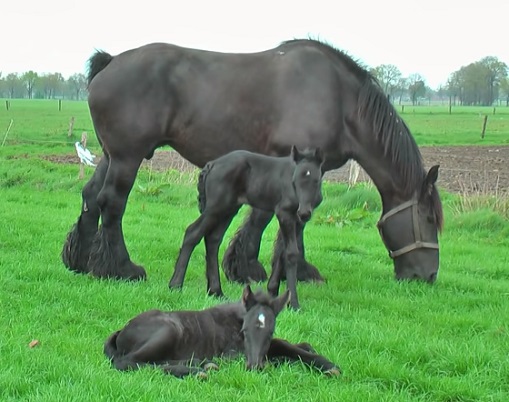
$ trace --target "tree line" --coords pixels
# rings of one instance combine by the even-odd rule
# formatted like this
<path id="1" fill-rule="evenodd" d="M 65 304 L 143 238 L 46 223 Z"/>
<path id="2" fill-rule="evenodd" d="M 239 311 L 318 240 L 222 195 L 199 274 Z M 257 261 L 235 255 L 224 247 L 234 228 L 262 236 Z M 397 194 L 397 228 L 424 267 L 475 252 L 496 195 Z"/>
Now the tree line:
<path id="1" fill-rule="evenodd" d="M 64 79 L 61 73 L 39 74 L 31 70 L 22 74 L 12 73 L 3 76 L 0 71 L 0 98 L 56 99 L 61 99 L 82 100 L 87 98 L 87 84 L 85 75 L 79 73 L 71 75 L 68 79 Z"/>
<path id="2" fill-rule="evenodd" d="M 451 104 L 469 106 L 473 105 L 490 106 L 501 100 L 509 107 L 509 87 L 508 68 L 507 64 L 492 56 L 489 56 L 463 67 L 451 74 L 446 84 L 434 90 L 428 87 L 424 78 L 419 74 L 413 74 L 405 78 L 395 65 L 383 64 L 371 69 L 371 73 L 376 77 L 385 92 L 393 101 L 401 103 L 404 98 L 414 105 L 423 100 L 429 100 L 436 99 L 440 100 L 449 99 Z"/>
<path id="3" fill-rule="evenodd" d="M 382 88 L 391 100 L 400 104 L 404 102 L 410 102 L 414 105 L 427 101 L 448 99 L 451 104 L 490 106 L 497 102 L 504 102 L 509 107 L 509 87 L 508 68 L 507 64 L 492 56 L 488 56 L 478 61 L 469 64 L 450 74 L 448 81 L 444 86 L 434 89 L 427 86 L 425 78 L 416 73 L 404 78 L 397 66 L 390 64 L 382 64 L 370 70 L 379 82 Z M 86 99 L 87 93 L 87 86 L 85 74 L 76 73 L 65 80 L 61 73 L 39 74 L 31 70 L 22 74 L 11 73 L 3 77 L 0 71 L 0 98 L 23 98 L 70 99 L 79 100 Z"/>

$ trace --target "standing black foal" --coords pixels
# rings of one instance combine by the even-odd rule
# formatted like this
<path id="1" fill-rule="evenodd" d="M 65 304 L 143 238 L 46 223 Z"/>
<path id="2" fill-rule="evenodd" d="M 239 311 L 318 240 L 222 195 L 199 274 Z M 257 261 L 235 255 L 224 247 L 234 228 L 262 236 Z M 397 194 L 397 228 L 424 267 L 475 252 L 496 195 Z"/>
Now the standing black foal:
<path id="1" fill-rule="evenodd" d="M 342 372 L 336 365 L 314 351 L 309 343 L 292 344 L 282 339 L 273 339 L 276 317 L 289 301 L 289 290 L 276 299 L 260 292 L 253 293 L 248 285 L 244 290 L 241 302 L 224 304 L 201 311 L 183 311 L 165 312 L 158 310 L 147 311 L 133 318 L 122 330 L 114 332 L 107 340 L 104 346 L 104 352 L 111 360 L 114 367 L 120 370 L 136 369 L 141 366 L 152 365 L 159 367 L 167 373 L 179 377 L 183 377 L 190 374 L 202 374 L 205 370 L 218 367 L 208 359 L 216 357 L 225 357 L 234 356 L 242 353 L 246 356 L 248 369 L 261 369 L 267 361 L 300 361 L 328 375 L 338 375 Z"/>
<path id="2" fill-rule="evenodd" d="M 300 151 L 293 145 L 290 157 L 274 157 L 243 151 L 234 151 L 206 164 L 200 174 L 198 182 L 200 217 L 187 228 L 172 278 L 169 284 L 170 288 L 181 288 L 192 252 L 201 239 L 205 237 L 206 255 L 206 272 L 209 295 L 223 296 L 220 282 L 218 263 L 218 252 L 221 241 L 232 220 L 242 205 L 247 204 L 255 208 L 275 213 L 278 219 L 285 246 L 287 287 L 291 292 L 290 306 L 298 310 L 299 305 L 296 287 L 297 275 L 297 265 L 300 254 L 297 241 L 298 233 L 302 233 L 305 224 L 311 217 L 314 208 L 322 202 L 321 188 L 322 174 L 321 168 L 323 160 L 320 149 Z M 278 294 L 283 264 L 277 264 L 269 279 L 268 290 L 274 297 Z"/>

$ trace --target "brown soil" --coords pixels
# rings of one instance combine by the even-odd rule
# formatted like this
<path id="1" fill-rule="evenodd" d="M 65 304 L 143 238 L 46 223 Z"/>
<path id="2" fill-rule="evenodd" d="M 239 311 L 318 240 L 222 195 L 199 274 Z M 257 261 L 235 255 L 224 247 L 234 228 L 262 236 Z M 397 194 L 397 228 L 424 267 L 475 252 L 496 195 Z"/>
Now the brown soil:
<path id="1" fill-rule="evenodd" d="M 509 192 L 509 146 L 458 146 L 452 147 L 434 146 L 432 147 L 421 147 L 421 151 L 426 168 L 436 164 L 440 164 L 440 170 L 438 182 L 439 187 L 451 192 L 474 193 Z M 171 151 L 158 151 L 150 161 L 144 161 L 143 166 L 152 168 L 157 171 L 162 171 L 168 169 L 177 169 L 181 171 L 191 171 L 196 168 L 181 157 L 178 153 Z M 332 181 L 348 182 L 349 166 L 348 164 L 341 168 L 327 173 L 325 179 Z M 75 154 L 69 155 L 55 155 L 46 157 L 51 161 L 59 163 L 73 163 L 78 164 L 78 160 Z M 365 172 L 361 171 L 359 181 L 369 180 Z"/>

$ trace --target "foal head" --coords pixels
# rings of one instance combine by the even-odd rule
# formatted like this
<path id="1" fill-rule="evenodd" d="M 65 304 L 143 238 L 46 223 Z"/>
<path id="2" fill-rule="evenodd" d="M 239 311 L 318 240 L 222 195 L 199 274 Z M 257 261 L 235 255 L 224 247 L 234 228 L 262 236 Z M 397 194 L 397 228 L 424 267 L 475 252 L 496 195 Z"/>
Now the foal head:
<path id="1" fill-rule="evenodd" d="M 262 369 L 265 363 L 268 350 L 273 337 L 275 326 L 276 317 L 284 307 L 288 304 L 290 297 L 290 293 L 288 290 L 283 294 L 276 298 L 272 298 L 266 294 L 259 292 L 253 293 L 248 285 L 244 290 L 242 297 L 242 301 L 246 309 L 242 330 L 244 341 L 244 348 L 247 361 L 247 369 Z"/>
<path id="2" fill-rule="evenodd" d="M 320 204 L 322 200 L 321 188 L 322 174 L 321 170 L 323 159 L 320 149 L 312 149 L 303 151 L 299 151 L 296 146 L 292 146 L 291 155 L 296 164 L 292 180 L 299 204 L 297 214 L 300 220 L 305 223 L 310 219 L 314 208 Z"/>

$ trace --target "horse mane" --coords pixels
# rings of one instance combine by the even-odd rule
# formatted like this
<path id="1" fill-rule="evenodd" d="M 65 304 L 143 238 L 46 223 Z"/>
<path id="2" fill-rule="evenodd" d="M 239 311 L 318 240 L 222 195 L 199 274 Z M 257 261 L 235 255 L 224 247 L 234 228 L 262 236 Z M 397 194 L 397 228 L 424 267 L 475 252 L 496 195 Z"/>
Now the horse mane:
<path id="1" fill-rule="evenodd" d="M 358 114 L 361 119 L 372 122 L 372 128 L 376 139 L 383 149 L 384 155 L 392 160 L 397 167 L 403 183 L 403 191 L 407 194 L 413 194 L 421 189 L 426 175 L 420 151 L 407 125 L 400 117 L 392 104 L 384 93 L 377 79 L 369 71 L 366 67 L 346 53 L 323 41 L 310 38 L 289 40 L 282 43 L 283 45 L 300 43 L 320 49 L 330 57 L 340 61 L 360 82 L 361 86 L 358 98 Z M 439 231 L 443 226 L 443 210 L 438 192 L 434 186 L 431 195 L 431 205 Z"/>

